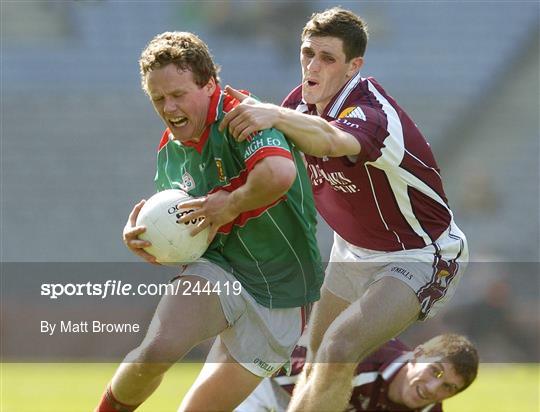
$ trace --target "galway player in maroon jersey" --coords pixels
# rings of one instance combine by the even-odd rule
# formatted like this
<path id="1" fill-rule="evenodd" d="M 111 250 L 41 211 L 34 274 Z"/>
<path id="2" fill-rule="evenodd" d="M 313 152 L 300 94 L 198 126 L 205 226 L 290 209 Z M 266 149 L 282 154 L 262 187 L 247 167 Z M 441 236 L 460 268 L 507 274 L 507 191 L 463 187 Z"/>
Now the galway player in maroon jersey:
<path id="1" fill-rule="evenodd" d="M 437 336 L 418 346 L 412 351 L 400 341 L 394 339 L 386 343 L 374 353 L 357 365 L 352 382 L 353 390 L 346 412 L 375 411 L 442 412 L 442 401 L 464 391 L 475 379 L 478 371 L 478 354 L 472 343 L 464 336 L 453 334 L 446 334 Z M 283 372 L 272 378 L 265 379 L 247 399 L 235 411 L 244 412 L 285 411 L 290 401 L 295 384 L 304 366 L 306 355 L 306 347 L 297 345 L 292 357 L 292 370 L 289 376 Z"/>
<path id="2" fill-rule="evenodd" d="M 310 328 L 308 364 L 290 405 L 290 411 L 344 410 L 352 390 L 351 380 L 357 363 L 382 344 L 398 334 L 415 321 L 431 317 L 453 294 L 457 283 L 468 261 L 468 249 L 465 237 L 454 221 L 443 187 L 440 172 L 429 145 L 413 121 L 375 79 L 362 77 L 360 71 L 367 42 L 367 32 L 364 22 L 352 12 L 339 8 L 333 8 L 313 15 L 303 30 L 301 50 L 302 83 L 289 94 L 281 107 L 269 104 L 256 103 L 228 87 L 229 94 L 245 102 L 227 114 L 219 127 L 228 129 L 237 140 L 244 140 L 256 131 L 272 127 L 280 129 L 305 155 L 318 211 L 334 230 L 334 242 L 320 300 L 314 307 Z"/>

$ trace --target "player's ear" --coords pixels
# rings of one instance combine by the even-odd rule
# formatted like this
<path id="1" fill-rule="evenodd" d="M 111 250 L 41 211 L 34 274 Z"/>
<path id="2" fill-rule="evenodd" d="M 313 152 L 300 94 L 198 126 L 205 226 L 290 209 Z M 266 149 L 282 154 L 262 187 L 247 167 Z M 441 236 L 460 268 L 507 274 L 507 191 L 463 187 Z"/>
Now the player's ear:
<path id="1" fill-rule="evenodd" d="M 352 77 L 363 65 L 364 61 L 363 57 L 360 56 L 352 58 L 349 62 L 349 64 L 348 77 Z"/>
<path id="2" fill-rule="evenodd" d="M 211 77 L 206 85 L 202 87 L 205 89 L 205 90 L 208 96 L 212 96 L 215 91 L 217 86 L 216 81 L 214 77 Z"/>

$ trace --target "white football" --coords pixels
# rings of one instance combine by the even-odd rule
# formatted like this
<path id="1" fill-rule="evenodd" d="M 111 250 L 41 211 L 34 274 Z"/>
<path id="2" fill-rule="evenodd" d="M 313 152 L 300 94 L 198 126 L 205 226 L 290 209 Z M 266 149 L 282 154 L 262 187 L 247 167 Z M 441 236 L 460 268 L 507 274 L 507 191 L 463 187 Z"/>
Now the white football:
<path id="1" fill-rule="evenodd" d="M 178 220 L 184 215 L 194 209 L 182 208 L 179 204 L 193 198 L 183 191 L 175 189 L 171 189 L 157 193 L 148 199 L 140 211 L 136 222 L 137 226 L 146 226 L 146 231 L 138 236 L 141 239 L 149 241 L 152 245 L 144 249 L 148 253 L 156 257 L 158 263 L 174 265 L 193 262 L 202 256 L 208 247 L 207 240 L 209 229 L 207 228 L 193 237 L 190 234 L 191 229 L 204 218 L 194 219 L 186 223 L 179 223 Z"/>

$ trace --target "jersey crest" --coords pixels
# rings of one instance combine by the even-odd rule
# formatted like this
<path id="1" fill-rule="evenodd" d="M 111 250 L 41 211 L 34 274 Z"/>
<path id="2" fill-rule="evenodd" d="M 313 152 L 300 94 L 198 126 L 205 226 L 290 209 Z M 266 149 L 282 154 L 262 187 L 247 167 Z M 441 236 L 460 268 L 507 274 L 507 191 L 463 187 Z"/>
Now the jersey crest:
<path id="1" fill-rule="evenodd" d="M 215 162 L 218 176 L 219 181 L 222 182 L 226 182 L 226 176 L 224 171 L 223 162 L 221 158 L 215 158 Z"/>

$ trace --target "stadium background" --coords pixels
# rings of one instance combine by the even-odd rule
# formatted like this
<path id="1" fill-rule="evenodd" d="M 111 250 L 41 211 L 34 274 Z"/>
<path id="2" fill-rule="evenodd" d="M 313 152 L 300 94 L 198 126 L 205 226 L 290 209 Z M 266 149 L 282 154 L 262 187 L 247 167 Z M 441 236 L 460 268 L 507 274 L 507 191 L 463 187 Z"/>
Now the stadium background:
<path id="1" fill-rule="evenodd" d="M 301 28 L 311 13 L 337 4 L 329 1 L 299 2 L 241 2 L 19 1 L 1 1 L 1 47 L 1 209 L 2 313 L 1 317 L 2 387 L 1 411 L 26 411 L 89 410 L 110 375 L 112 366 L 96 362 L 115 362 L 141 339 L 142 335 L 45 337 L 39 335 L 40 319 L 137 319 L 145 326 L 157 299 L 110 299 L 102 301 L 74 297 L 53 302 L 38 295 L 40 282 L 82 282 L 120 277 L 155 282 L 171 278 L 171 269 L 146 269 L 124 248 L 120 235 L 129 211 L 136 200 L 152 195 L 156 148 L 163 127 L 140 88 L 137 62 L 141 49 L 155 34 L 167 30 L 193 31 L 209 44 L 217 63 L 222 66 L 221 83 L 250 90 L 263 99 L 277 103 L 299 82 L 298 46 Z M 450 306 L 436 319 L 415 326 L 402 336 L 412 346 L 437 333 L 451 330 L 468 334 L 479 345 L 485 373 L 463 398 L 468 400 L 451 410 L 539 410 L 538 369 L 540 340 L 539 259 L 539 2 L 508 2 L 340 2 L 366 18 L 371 34 L 363 76 L 374 76 L 415 120 L 432 145 L 442 171 L 445 187 L 457 221 L 469 238 L 472 262 Z M 86 382 L 73 404 L 63 409 L 59 400 L 70 395 L 60 389 L 68 380 Z M 325 258 L 332 238 L 322 223 L 318 238 Z M 526 399 L 523 409 L 492 409 L 518 399 Z M 472 401 L 495 402 L 491 408 L 462 409 Z M 201 345 L 189 357 L 195 363 L 203 358 L 207 345 Z M 172 377 L 168 382 L 176 404 L 181 391 Z M 25 384 L 31 384 L 33 397 L 24 392 Z M 66 362 L 87 362 L 71 368 Z M 175 378 L 187 377 L 187 372 L 178 371 Z"/>

